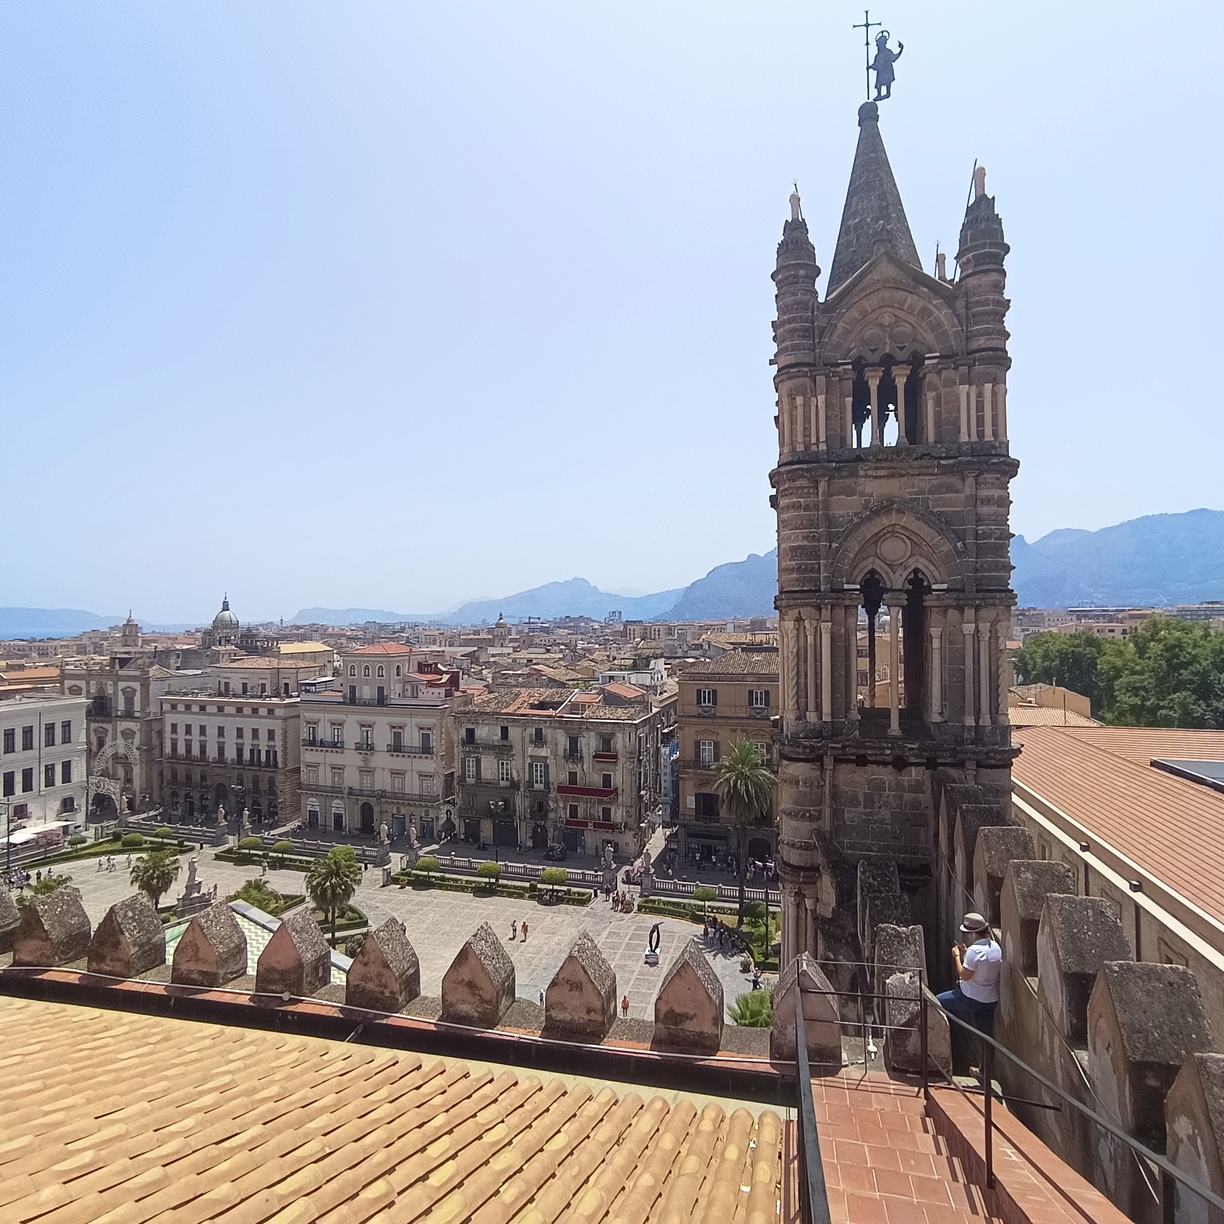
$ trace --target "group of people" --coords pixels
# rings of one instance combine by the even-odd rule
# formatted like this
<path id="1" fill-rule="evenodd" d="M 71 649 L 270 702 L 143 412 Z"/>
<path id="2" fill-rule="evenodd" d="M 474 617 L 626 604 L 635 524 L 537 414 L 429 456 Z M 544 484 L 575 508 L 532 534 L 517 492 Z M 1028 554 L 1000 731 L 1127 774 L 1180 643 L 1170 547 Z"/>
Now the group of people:
<path id="1" fill-rule="evenodd" d="M 609 891 L 609 898 L 612 911 L 630 913 L 634 912 L 635 904 L 631 895 L 623 891 Z"/>
<path id="2" fill-rule="evenodd" d="M 703 940 L 707 946 L 716 946 L 719 950 L 733 952 L 739 951 L 743 943 L 737 932 L 723 923 L 718 917 L 714 916 L 706 919 L 703 923 Z"/>
<path id="3" fill-rule="evenodd" d="M 7 884 L 10 890 L 22 891 L 31 884 L 32 877 L 29 871 L 18 868 L 14 868 L 8 872 L 7 879 Z"/>
<path id="4" fill-rule="evenodd" d="M 517 920 L 513 920 L 509 940 L 512 942 L 519 940 L 521 930 L 521 942 L 525 943 L 527 941 L 529 928 L 526 920 L 521 923 L 521 929 Z"/>
<path id="5" fill-rule="evenodd" d="M 103 872 L 101 871 L 114 872 L 117 868 L 114 856 L 110 855 L 104 857 L 100 855 L 97 860 L 96 872 Z M 131 854 L 127 854 L 126 866 L 130 869 L 133 859 Z"/>

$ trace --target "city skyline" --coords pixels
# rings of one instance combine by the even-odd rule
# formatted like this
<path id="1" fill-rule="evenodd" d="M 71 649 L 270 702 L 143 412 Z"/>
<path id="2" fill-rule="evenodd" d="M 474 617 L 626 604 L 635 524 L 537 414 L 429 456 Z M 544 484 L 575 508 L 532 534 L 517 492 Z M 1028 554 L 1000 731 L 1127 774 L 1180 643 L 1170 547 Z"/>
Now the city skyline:
<path id="1" fill-rule="evenodd" d="M 366 9 L 338 18 L 274 6 L 7 10 L 0 128 L 9 168 L 3 191 L 0 396 L 11 452 L 43 458 L 9 472 L 10 504 L 29 508 L 9 542 L 5 605 L 140 610 L 153 621 L 179 622 L 229 588 L 256 614 L 313 605 L 428 610 L 581 574 L 603 589 L 661 590 L 773 545 L 767 487 L 774 409 L 768 364 L 772 253 L 796 178 L 826 283 L 863 92 L 852 8 L 814 12 L 797 2 L 754 13 L 634 7 L 579 13 L 541 4 L 511 15 L 486 5 L 446 14 Z M 1197 150 L 1197 130 L 1219 113 L 1207 80 L 1185 77 L 1176 34 L 1138 5 L 1111 10 L 1112 26 L 1047 7 L 997 14 L 899 3 L 882 15 L 907 49 L 880 121 L 924 265 L 954 246 L 974 156 L 984 164 L 1011 242 L 1013 450 L 1022 460 L 1012 524 L 1025 536 L 1220 503 L 1212 464 L 1224 427 L 1175 387 L 1209 385 L 1221 239 L 1200 225 L 1184 258 L 1162 219 L 1214 194 L 1219 168 Z M 1189 18 L 1206 40 L 1219 31 L 1221 14 L 1200 4 Z M 1130 355 L 1141 348 L 1162 355 L 1146 380 Z"/>

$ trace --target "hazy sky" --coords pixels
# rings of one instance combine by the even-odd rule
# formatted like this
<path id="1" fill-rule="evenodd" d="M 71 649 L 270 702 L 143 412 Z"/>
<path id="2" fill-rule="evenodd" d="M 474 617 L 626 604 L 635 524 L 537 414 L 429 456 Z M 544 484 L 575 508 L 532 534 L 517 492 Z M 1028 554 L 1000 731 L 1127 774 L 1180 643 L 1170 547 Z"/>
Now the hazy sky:
<path id="1" fill-rule="evenodd" d="M 243 620 L 290 614 L 309 604 L 419 610 L 579 575 L 609 589 L 661 590 L 774 543 L 767 475 L 776 452 L 770 367 L 773 259 L 794 178 L 827 276 L 857 131 L 854 117 L 864 89 L 861 8 L 830 0 L 382 3 L 11 2 L 0 8 L 0 413 L 4 517 L 0 604 L 81 607 L 169 622 L 210 616 L 225 588 Z M 1011 444 L 1021 463 L 1012 528 L 1032 538 L 1059 526 L 1095 528 L 1145 513 L 1223 506 L 1224 364 L 1220 357 L 1222 258 L 1219 70 L 1224 4 L 892 2 L 877 12 L 906 47 L 881 126 L 920 253 L 930 267 L 937 240 L 954 252 L 975 156 L 984 162 L 1010 242 Z"/>

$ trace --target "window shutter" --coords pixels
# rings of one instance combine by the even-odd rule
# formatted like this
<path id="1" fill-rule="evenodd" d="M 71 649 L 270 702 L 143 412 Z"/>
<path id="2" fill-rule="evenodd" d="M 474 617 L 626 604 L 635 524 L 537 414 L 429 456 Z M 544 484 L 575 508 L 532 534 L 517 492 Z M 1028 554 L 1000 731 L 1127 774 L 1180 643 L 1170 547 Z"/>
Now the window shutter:
<path id="1" fill-rule="evenodd" d="M 544 778 L 544 785 L 546 789 L 548 788 L 550 779 L 550 771 L 548 763 L 545 763 L 543 772 Z"/>

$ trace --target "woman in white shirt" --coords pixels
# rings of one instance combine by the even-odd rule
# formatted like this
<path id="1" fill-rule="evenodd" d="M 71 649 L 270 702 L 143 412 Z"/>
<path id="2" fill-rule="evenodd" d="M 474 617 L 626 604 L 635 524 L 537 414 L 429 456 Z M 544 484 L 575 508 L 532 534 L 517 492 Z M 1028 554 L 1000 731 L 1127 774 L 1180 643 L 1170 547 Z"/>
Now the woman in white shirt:
<path id="1" fill-rule="evenodd" d="M 981 914 L 971 912 L 965 915 L 960 928 L 964 941 L 953 946 L 952 955 L 958 978 L 957 986 L 937 996 L 937 1000 L 945 1010 L 960 1015 L 981 1032 L 993 1037 L 994 1017 L 998 1002 L 1002 960 L 1001 948 L 994 938 L 987 922 Z"/>

